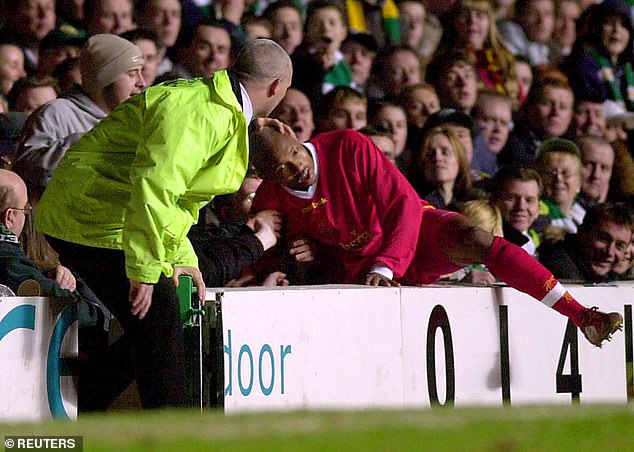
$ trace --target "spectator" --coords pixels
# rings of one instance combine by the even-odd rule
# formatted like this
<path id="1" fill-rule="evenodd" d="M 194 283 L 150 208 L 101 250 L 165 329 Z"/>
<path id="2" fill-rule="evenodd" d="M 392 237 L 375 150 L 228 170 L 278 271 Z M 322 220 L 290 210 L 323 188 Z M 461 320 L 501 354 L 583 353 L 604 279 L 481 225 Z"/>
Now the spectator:
<path id="1" fill-rule="evenodd" d="M 411 150 L 406 149 L 407 137 L 407 118 L 404 110 L 402 106 L 395 102 L 384 100 L 371 104 L 368 113 L 368 124 L 378 130 L 388 132 L 392 138 L 395 144 L 395 158 L 398 166 L 404 172 L 408 170 L 411 163 L 412 155 Z"/>
<path id="2" fill-rule="evenodd" d="M 444 127 L 434 127 L 427 132 L 421 150 L 414 157 L 413 168 L 413 175 L 410 179 L 413 186 L 422 197 L 433 206 L 444 209 L 458 211 L 462 202 L 466 200 L 467 194 L 471 188 L 471 178 L 468 161 L 462 144 L 456 135 L 450 130 Z"/>
<path id="3" fill-rule="evenodd" d="M 578 227 L 583 221 L 585 214 L 585 210 L 577 201 L 577 196 L 580 192 L 583 180 L 581 156 L 579 149 L 573 142 L 559 138 L 552 138 L 545 141 L 538 150 L 537 165 L 544 177 L 544 193 L 545 197 L 542 201 L 541 213 L 548 217 L 549 225 L 558 229 L 549 231 L 556 234 L 557 230 L 569 233 L 576 233 Z"/>
<path id="4" fill-rule="evenodd" d="M 37 70 L 38 66 L 39 44 L 46 35 L 55 28 L 56 21 L 55 4 L 55 0 L 15 0 L 10 7 L 5 9 L 5 18 L 0 36 L 0 40 L 5 40 L 10 39 L 15 41 L 23 51 L 25 60 L 24 65 L 27 73 L 34 74 Z"/>
<path id="5" fill-rule="evenodd" d="M 209 287 L 221 287 L 240 277 L 243 270 L 261 258 L 264 252 L 276 244 L 282 221 L 278 213 L 274 211 L 264 211 L 255 216 L 250 215 L 252 201 L 261 180 L 255 176 L 246 176 L 238 192 L 213 198 L 213 207 L 207 206 L 201 210 L 201 221 L 191 229 L 188 236 L 199 259 L 200 268 L 205 284 Z"/>
<path id="6" fill-rule="evenodd" d="M 442 43 L 446 49 L 461 48 L 471 51 L 475 58 L 475 70 L 482 84 L 486 87 L 506 94 L 516 100 L 518 96 L 518 88 L 512 70 L 514 59 L 513 55 L 504 45 L 498 33 L 494 16 L 493 6 L 489 0 L 460 0 L 448 22 L 453 26 L 445 28 L 445 35 Z"/>
<path id="7" fill-rule="evenodd" d="M 398 0 L 397 5 L 399 10 L 401 26 L 401 42 L 406 45 L 417 53 L 422 62 L 426 63 L 431 59 L 437 48 L 443 32 L 441 24 L 437 17 L 427 11 L 425 7 L 425 2 L 421 0 Z"/>
<path id="8" fill-rule="evenodd" d="M 589 33 L 586 40 L 573 52 L 565 63 L 565 71 L 574 90 L 588 97 L 608 100 L 614 103 L 623 111 L 634 111 L 634 70 L 632 66 L 634 62 L 633 49 L 634 30 L 628 6 L 620 0 L 607 0 L 601 4 L 594 7 Z"/>
<path id="9" fill-rule="evenodd" d="M 578 138 L 576 142 L 581 152 L 583 180 L 579 201 L 586 209 L 595 204 L 602 203 L 607 201 L 610 188 L 610 184 L 615 158 L 615 154 L 613 148 L 604 138 L 590 135 L 586 135 Z"/>
<path id="10" fill-rule="evenodd" d="M 242 26 L 244 30 L 247 35 L 248 39 L 256 39 L 261 38 L 272 39 L 271 25 L 266 19 L 257 16 L 248 14 L 242 17 Z"/>
<path id="11" fill-rule="evenodd" d="M 77 29 L 81 29 L 83 26 L 83 21 L 84 17 L 83 6 L 84 0 L 56 0 L 56 10 L 58 18 Z"/>
<path id="12" fill-rule="evenodd" d="M 359 130 L 359 132 L 369 137 L 372 141 L 383 153 L 388 159 L 394 163 L 396 163 L 396 145 L 392 135 L 388 132 L 378 130 L 370 126 L 367 126 Z"/>
<path id="13" fill-rule="evenodd" d="M 341 50 L 347 63 L 349 64 L 352 71 L 352 76 L 356 87 L 362 90 L 366 88 L 370 75 L 371 68 L 378 49 L 376 42 L 370 34 L 358 33 L 356 34 L 350 34 L 343 43 Z"/>
<path id="14" fill-rule="evenodd" d="M 18 80 L 13 86 L 7 97 L 10 111 L 27 113 L 29 115 L 39 107 L 57 98 L 60 91 L 57 80 L 50 76 L 32 76 Z"/>
<path id="15" fill-rule="evenodd" d="M 533 71 L 529 61 L 520 56 L 516 56 L 512 69 L 514 77 L 518 85 L 518 99 L 520 105 L 524 103 L 532 85 L 533 79 Z"/>
<path id="16" fill-rule="evenodd" d="M 324 96 L 317 106 L 316 117 L 317 128 L 320 133 L 333 130 L 348 129 L 359 130 L 367 125 L 367 100 L 364 95 L 351 88 L 342 86 L 336 88 Z"/>
<path id="17" fill-rule="evenodd" d="M 249 160 L 247 126 L 252 117 L 267 116 L 284 96 L 292 77 L 291 61 L 285 51 L 271 40 L 254 40 L 244 47 L 233 68 L 237 78 L 227 71 L 216 72 L 212 80 L 199 79 L 183 83 L 157 85 L 125 103 L 75 144 L 57 168 L 38 207 L 37 225 L 69 267 L 81 269 L 81 275 L 122 324 L 131 348 L 131 357 L 143 407 L 150 408 L 185 405 L 184 347 L 175 288 L 180 274 L 193 275 L 200 297 L 205 297 L 205 288 L 195 254 L 186 236 L 199 211 L 214 195 L 233 192 L 240 187 Z M 277 120 L 258 119 L 259 125 L 271 123 L 283 128 Z"/>
<path id="18" fill-rule="evenodd" d="M 82 81 L 81 79 L 80 64 L 79 58 L 69 58 L 58 65 L 51 75 L 58 80 L 61 93 L 65 93 L 76 84 L 81 85 Z"/>
<path id="19" fill-rule="evenodd" d="M 565 57 L 569 55 L 576 40 L 576 23 L 581 14 L 581 7 L 578 0 L 560 0 L 555 2 L 556 12 L 554 27 L 553 39 L 558 45 L 558 53 L 560 57 Z M 553 62 L 558 63 L 558 61 Z"/>
<path id="20" fill-rule="evenodd" d="M 496 155 L 500 153 L 506 144 L 513 124 L 512 119 L 512 99 L 505 95 L 494 91 L 481 91 L 478 96 L 474 110 L 473 115 L 476 124 L 482 128 L 482 135 L 488 145 L 491 152 Z"/>
<path id="21" fill-rule="evenodd" d="M 143 67 L 141 72 L 146 86 L 151 86 L 153 85 L 157 75 L 158 55 L 158 49 L 157 38 L 154 32 L 141 28 L 136 28 L 138 29 L 131 30 L 122 34 L 121 37 L 133 43 L 141 50 L 143 57 Z"/>
<path id="22" fill-rule="evenodd" d="M 0 43 L 0 93 L 5 99 L 14 84 L 18 79 L 26 77 L 26 73 L 24 69 L 24 58 L 21 48 L 8 42 Z"/>
<path id="23" fill-rule="evenodd" d="M 566 235 L 565 240 L 553 243 L 544 243 L 539 250 L 541 263 L 550 270 L 556 278 L 594 282 L 603 282 L 617 279 L 618 275 L 614 271 L 615 266 L 622 260 L 632 241 L 632 234 L 634 230 L 634 220 L 630 207 L 623 203 L 611 203 L 607 202 L 596 206 L 590 209 L 586 219 L 579 229 L 579 233 Z"/>
<path id="24" fill-rule="evenodd" d="M 369 99 L 378 100 L 388 96 L 398 96 L 408 86 L 414 85 L 421 82 L 421 63 L 416 53 L 408 47 L 402 45 L 400 46 L 389 46 L 380 50 L 375 58 L 371 69 L 369 82 L 367 90 Z"/>
<path id="25" fill-rule="evenodd" d="M 591 135 L 603 137 L 606 131 L 606 120 L 604 110 L 603 103 L 597 99 L 583 98 L 576 100 L 574 111 L 574 122 L 575 134 L 578 136 Z"/>
<path id="26" fill-rule="evenodd" d="M 341 46 L 347 35 L 347 31 L 343 11 L 334 3 L 324 0 L 313 0 L 309 5 L 306 17 L 304 40 L 301 46 L 297 48 L 292 57 L 294 69 L 293 87 L 301 90 L 313 101 L 317 100 L 324 94 L 339 86 L 356 87 L 352 77 L 352 71 L 340 50 Z"/>
<path id="27" fill-rule="evenodd" d="M 613 272 L 617 275 L 619 280 L 630 280 L 634 279 L 634 244 L 631 243 L 624 254 L 623 258 L 615 264 L 613 268 Z"/>
<path id="28" fill-rule="evenodd" d="M 131 96 L 140 93 L 144 86 L 141 70 L 144 61 L 140 49 L 128 41 L 112 34 L 103 34 L 90 37 L 80 55 L 80 66 L 84 82 L 83 87 L 76 86 L 37 112 L 25 126 L 16 156 L 15 169 L 24 179 L 32 195 L 38 200 L 47 185 L 54 170 L 68 148 L 103 119 L 116 107 Z"/>
<path id="29" fill-rule="evenodd" d="M 540 209 L 539 203 L 542 192 L 542 180 L 538 172 L 533 167 L 509 165 L 503 168 L 494 176 L 492 187 L 492 199 L 502 213 L 504 237 L 509 241 L 521 247 L 531 255 L 535 257 L 537 249 L 541 243 L 541 239 L 537 233 L 532 227 L 539 215 Z"/>
<path id="30" fill-rule="evenodd" d="M 515 55 L 519 55 L 528 59 L 531 65 L 546 65 L 551 63 L 551 48 L 555 17 L 555 9 L 553 0 L 516 0 L 514 21 L 505 20 L 500 22 L 499 29 L 504 45 Z"/>
<path id="31" fill-rule="evenodd" d="M 39 48 L 39 55 L 38 74 L 51 76 L 55 68 L 61 63 L 68 58 L 73 58 L 78 57 L 80 50 L 86 40 L 78 36 L 69 35 L 58 31 L 52 31 L 41 41 Z"/>
<path id="32" fill-rule="evenodd" d="M 288 237 L 302 237 L 320 245 L 312 272 L 329 273 L 331 282 L 363 282 L 367 285 L 397 286 L 394 278 L 410 284 L 430 284 L 442 275 L 456 270 L 465 265 L 483 263 L 497 277 L 569 317 L 581 330 L 590 342 L 598 346 L 622 325 L 622 317 L 619 313 L 607 314 L 581 306 L 545 268 L 519 248 L 474 226 L 459 214 L 436 209 L 421 201 L 400 173 L 367 138 L 354 131 L 337 131 L 315 137 L 308 146 L 302 146 L 292 137 L 278 133 L 267 127 L 250 135 L 251 146 L 262 151 L 254 155 L 253 164 L 264 180 L 256 196 L 253 207 L 255 211 L 278 206 L 287 220 L 285 227 Z M 311 204 L 318 201 L 318 208 Z"/>
<path id="33" fill-rule="evenodd" d="M 137 21 L 139 26 L 153 31 L 157 35 L 158 55 L 157 75 L 162 75 L 171 71 L 174 69 L 174 65 L 166 52 L 175 45 L 180 32 L 182 8 L 180 0 L 142 0 L 137 2 Z"/>
<path id="34" fill-rule="evenodd" d="M 280 103 L 271 114 L 271 117 L 279 120 L 291 128 L 300 142 L 308 141 L 314 132 L 315 126 L 313 119 L 313 110 L 309 99 L 300 91 L 293 88 L 289 88 L 285 96 Z"/>
<path id="35" fill-rule="evenodd" d="M 407 133 L 407 141 L 405 149 L 410 151 L 420 149 L 422 145 L 422 138 L 423 128 L 430 115 L 440 111 L 440 103 L 433 86 L 426 83 L 422 83 L 406 87 L 402 92 L 398 99 L 406 114 L 408 126 Z M 408 165 L 405 165 L 404 170 L 409 171 Z"/>
<path id="36" fill-rule="evenodd" d="M 190 39 L 185 41 L 179 50 L 180 59 L 178 63 L 175 67 L 175 71 L 178 77 L 188 78 L 199 77 L 211 77 L 213 73 L 228 68 L 232 62 L 232 42 L 229 34 L 220 22 L 213 20 L 205 20 L 197 25 L 193 31 Z"/>
<path id="37" fill-rule="evenodd" d="M 99 34 L 121 34 L 132 29 L 136 26 L 133 21 L 134 13 L 134 4 L 133 0 L 85 0 L 83 5 L 84 15 L 84 22 L 88 36 Z"/>
<path id="38" fill-rule="evenodd" d="M 286 51 L 291 56 L 297 48 L 302 43 L 303 37 L 303 26 L 300 11 L 292 0 L 280 0 L 270 4 L 264 12 L 263 16 L 270 22 L 272 30 L 272 39 L 282 46 Z"/>
<path id="39" fill-rule="evenodd" d="M 474 55 L 465 50 L 453 49 L 436 55 L 427 67 L 426 74 L 426 80 L 435 87 L 437 93 L 441 104 L 442 108 L 453 108 L 469 115 L 475 104 L 477 96 L 477 86 Z"/>
<path id="40" fill-rule="evenodd" d="M 571 123 L 574 98 L 573 91 L 565 79 L 558 76 L 549 76 L 533 83 L 528 96 L 523 106 L 505 147 L 498 156 L 498 161 L 503 164 L 525 164 L 534 162 L 536 149 L 542 141 L 552 137 L 561 137 L 565 135 Z"/>

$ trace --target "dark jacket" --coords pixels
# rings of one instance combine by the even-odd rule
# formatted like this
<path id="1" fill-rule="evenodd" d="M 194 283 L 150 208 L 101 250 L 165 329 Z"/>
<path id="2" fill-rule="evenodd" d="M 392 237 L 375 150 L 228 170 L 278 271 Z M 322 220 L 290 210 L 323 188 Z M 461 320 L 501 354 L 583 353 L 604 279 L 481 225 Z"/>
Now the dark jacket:
<path id="1" fill-rule="evenodd" d="M 539 261 L 558 279 L 583 281 L 596 283 L 612 281 L 617 279 L 617 275 L 612 272 L 604 277 L 599 277 L 592 272 L 588 267 L 583 264 L 581 253 L 581 246 L 577 239 L 577 234 L 567 234 L 563 241 L 551 242 L 546 242 L 539 247 Z"/>

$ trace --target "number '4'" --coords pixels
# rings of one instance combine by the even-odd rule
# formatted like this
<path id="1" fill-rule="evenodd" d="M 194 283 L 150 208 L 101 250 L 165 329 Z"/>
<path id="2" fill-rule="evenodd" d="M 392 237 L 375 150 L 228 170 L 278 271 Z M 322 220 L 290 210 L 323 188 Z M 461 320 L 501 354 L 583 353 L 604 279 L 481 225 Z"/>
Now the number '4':
<path id="1" fill-rule="evenodd" d="M 577 328 L 569 319 L 568 321 L 560 354 L 556 375 L 556 393 L 570 393 L 573 404 L 579 402 L 579 396 L 582 391 L 582 377 L 579 372 L 578 357 L 578 343 Z M 564 368 L 568 354 L 568 349 L 570 352 L 570 374 L 564 374 Z"/>

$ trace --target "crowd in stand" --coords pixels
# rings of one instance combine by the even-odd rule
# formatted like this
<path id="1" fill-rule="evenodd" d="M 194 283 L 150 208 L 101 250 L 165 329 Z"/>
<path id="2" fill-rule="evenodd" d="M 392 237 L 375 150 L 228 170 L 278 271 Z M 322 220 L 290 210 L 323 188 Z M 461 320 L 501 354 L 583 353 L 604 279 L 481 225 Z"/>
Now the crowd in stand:
<path id="1" fill-rule="evenodd" d="M 264 191 L 256 192 L 263 178 L 286 184 L 288 194 L 307 189 L 322 170 L 346 180 L 350 204 L 338 213 L 361 212 L 344 229 L 371 211 L 385 227 L 403 223 L 381 215 L 404 194 L 380 192 L 373 184 L 405 191 L 425 206 L 462 213 L 491 236 L 476 237 L 467 253 L 465 242 L 442 250 L 452 263 L 427 281 L 407 269 L 366 268 L 361 272 L 417 284 L 439 278 L 485 284 L 497 281 L 484 262 L 496 266 L 498 276 L 505 271 L 485 250 L 496 248 L 495 235 L 521 247 L 559 279 L 601 282 L 634 278 L 634 26 L 631 0 L 446 0 L 218 0 L 6 0 L 0 3 L 0 151 L 3 167 L 16 172 L 26 184 L 27 194 L 11 172 L 1 172 L 2 236 L 12 247 L 21 235 L 26 254 L 18 258 L 27 268 L 22 276 L 5 270 L 2 282 L 17 291 L 23 279 L 31 279 L 37 267 L 58 285 L 43 284 L 47 293 L 68 297 L 77 290 L 91 291 L 63 265 L 31 219 L 14 224 L 11 210 L 35 211 L 66 151 L 106 141 L 124 149 L 157 139 L 155 131 L 144 128 L 170 90 L 227 73 L 245 116 L 269 113 L 302 143 L 316 136 L 316 144 L 360 150 L 372 143 L 386 155 L 360 161 L 383 174 L 366 175 L 352 158 L 332 153 L 338 161 L 324 162 L 321 149 L 295 151 L 299 157 L 273 169 L 270 161 L 253 159 L 242 185 L 230 184 L 235 193 L 222 195 L 203 208 L 189 234 L 206 286 L 273 285 L 348 282 L 343 270 L 331 266 L 339 258 L 324 246 L 335 233 L 288 217 L 294 206 L 277 204 L 266 197 L 275 191 L 265 182 Z M 290 88 L 265 94 L 272 100 L 254 100 L 252 88 L 236 85 L 250 79 L 242 72 L 227 72 L 243 49 L 258 38 L 273 39 L 293 62 Z M 352 229 L 354 239 L 334 246 L 367 254 L 376 235 Z M 253 135 L 260 153 L 274 143 L 296 149 L 282 138 Z M 173 128 L 163 143 L 177 143 L 181 132 L 191 134 L 188 126 L 174 116 Z M 160 83 L 163 87 L 143 101 L 125 101 Z M 411 255 L 435 254 L 421 244 L 411 243 Z M 148 134 L 129 141 L 132 123 Z M 361 209 L 359 187 L 374 195 Z M 332 201 L 323 196 L 306 208 L 315 210 Z M 325 134 L 351 128 L 362 135 Z M 246 91 L 253 104 L 249 113 L 242 101 Z M 98 196 L 121 196 L 110 187 Z M 109 315 L 91 292 L 86 297 Z M 9 190 L 18 186 L 21 206 Z M 80 140 L 99 124 L 92 139 Z M 415 243 L 421 218 L 411 232 Z M 313 239 L 305 231 L 307 226 L 316 229 Z M 115 149 L 108 158 L 122 159 Z M 53 191 L 59 198 L 60 180 Z M 418 242 L 429 239 L 422 231 Z"/>

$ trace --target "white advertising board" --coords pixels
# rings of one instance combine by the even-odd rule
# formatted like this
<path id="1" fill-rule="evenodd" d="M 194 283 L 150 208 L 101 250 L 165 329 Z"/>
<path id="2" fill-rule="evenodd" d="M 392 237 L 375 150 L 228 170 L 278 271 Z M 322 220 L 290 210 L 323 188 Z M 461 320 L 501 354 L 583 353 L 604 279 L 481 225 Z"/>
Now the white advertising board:
<path id="1" fill-rule="evenodd" d="M 394 288 L 328 288 L 320 287 L 285 290 L 225 291 L 222 301 L 222 311 L 224 335 L 225 391 L 225 408 L 226 412 L 267 409 L 402 407 L 402 371 L 399 299 L 399 290 Z"/>
<path id="2" fill-rule="evenodd" d="M 0 378 L 0 421 L 34 421 L 53 418 L 77 418 L 77 396 L 70 371 L 69 360 L 77 357 L 77 319 L 76 306 L 41 297 L 7 297 L 0 299 L 0 363 L 2 363 L 2 378 Z"/>
<path id="3" fill-rule="evenodd" d="M 494 287 L 433 287 L 392 289 L 349 286 L 268 290 L 228 290 L 221 295 L 225 350 L 225 411 L 232 412 L 256 410 L 387 407 L 426 408 L 438 405 L 463 406 L 517 404 L 626 403 L 632 388 L 632 321 L 631 305 L 634 300 L 634 284 L 595 287 L 569 286 L 570 291 L 586 305 L 598 304 L 603 311 L 619 311 L 625 316 L 625 328 L 601 349 L 594 347 L 561 315 L 529 297 L 510 288 Z"/>

